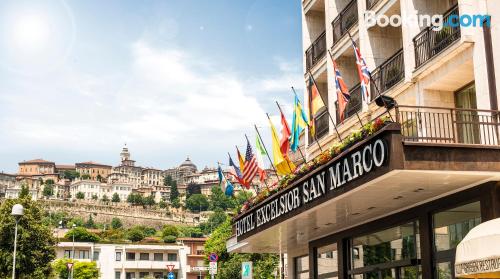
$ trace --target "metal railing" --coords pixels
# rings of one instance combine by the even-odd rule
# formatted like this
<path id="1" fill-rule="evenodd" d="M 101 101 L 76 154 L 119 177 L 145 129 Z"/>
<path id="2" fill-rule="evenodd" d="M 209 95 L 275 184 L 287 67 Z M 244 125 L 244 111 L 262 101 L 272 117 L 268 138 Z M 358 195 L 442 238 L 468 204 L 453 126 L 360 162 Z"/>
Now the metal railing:
<path id="1" fill-rule="evenodd" d="M 329 130 L 329 118 L 326 107 L 322 112 L 321 112 L 314 118 L 315 124 L 315 129 L 316 135 L 314 136 L 318 139 L 319 139 L 328 134 Z"/>
<path id="2" fill-rule="evenodd" d="M 319 61 L 326 55 L 326 31 L 322 32 L 319 36 L 311 45 L 306 51 L 305 53 L 306 57 L 306 70 L 310 69 Z"/>
<path id="3" fill-rule="evenodd" d="M 415 57 L 416 69 L 422 65 L 438 54 L 460 38 L 461 34 L 460 27 L 457 25 L 453 27 L 445 24 L 443 28 L 439 31 L 435 30 L 431 27 L 427 27 L 418 34 L 413 40 L 415 51 Z M 458 21 L 459 10 L 457 4 L 444 14 L 442 22 L 447 23 L 452 15 L 456 16 L 455 20 Z"/>
<path id="4" fill-rule="evenodd" d="M 405 70 L 404 66 L 404 62 L 403 49 L 402 48 L 373 71 L 372 72 L 372 77 L 373 81 L 370 86 L 371 86 L 371 97 L 373 101 L 378 95 L 377 89 L 382 93 L 386 91 L 403 79 Z"/>
<path id="5" fill-rule="evenodd" d="M 357 0 L 352 0 L 340 13 L 332 22 L 333 32 L 333 44 L 339 41 L 348 31 L 358 20 L 358 11 Z"/>
<path id="6" fill-rule="evenodd" d="M 366 4 L 367 10 L 368 10 L 375 6 L 380 0 L 366 0 Z"/>
<path id="7" fill-rule="evenodd" d="M 471 109 L 410 106 L 406 106 L 398 105 L 396 108 L 396 121 L 401 124 L 401 132 L 405 141 L 418 142 L 441 143 L 471 144 L 490 145 L 500 145 L 499 136 L 500 131 L 499 116 L 499 111 Z"/>
<path id="8" fill-rule="evenodd" d="M 353 116 L 362 109 L 362 102 L 361 89 L 360 84 L 357 84 L 357 85 L 350 89 L 349 90 L 350 95 L 350 99 L 344 113 L 344 121 L 350 117 Z M 336 110 L 336 122 L 340 124 L 340 118 L 338 106 L 338 101 L 335 102 Z"/>

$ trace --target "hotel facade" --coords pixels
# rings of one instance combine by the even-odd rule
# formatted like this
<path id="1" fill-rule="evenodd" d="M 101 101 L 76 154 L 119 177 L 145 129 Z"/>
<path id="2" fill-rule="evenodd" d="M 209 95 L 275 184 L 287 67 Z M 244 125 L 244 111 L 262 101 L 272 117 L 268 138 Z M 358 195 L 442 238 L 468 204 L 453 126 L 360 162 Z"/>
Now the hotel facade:
<path id="1" fill-rule="evenodd" d="M 227 241 L 228 252 L 237 253 L 287 253 L 287 261 L 283 265 L 288 278 L 373 278 L 430 279 L 455 278 L 455 247 L 472 228 L 483 222 L 500 217 L 500 137 L 497 89 L 500 85 L 496 78 L 500 76 L 500 33 L 499 27 L 500 5 L 493 1 L 435 0 L 303 0 L 302 5 L 304 64 L 304 81 L 307 88 L 311 74 L 327 107 L 314 116 L 317 137 L 311 138 L 307 132 L 301 136 L 301 150 L 310 161 L 321 153 L 336 147 L 340 137 L 345 140 L 361 127 L 384 115 L 388 120 L 380 129 L 349 145 L 326 162 L 312 169 L 272 195 L 233 218 L 233 237 Z M 444 21 L 475 15 L 491 15 L 490 22 L 482 27 L 448 25 L 438 29 L 418 24 L 403 24 L 397 27 L 368 26 L 364 16 L 368 10 L 379 16 L 443 16 Z M 363 103 L 351 37 L 359 48 L 371 72 L 370 99 Z M 332 58 L 336 62 L 351 95 L 344 120 L 340 122 Z M 307 107 L 308 93 L 303 97 Z M 302 156 L 295 159 L 300 164 Z"/>

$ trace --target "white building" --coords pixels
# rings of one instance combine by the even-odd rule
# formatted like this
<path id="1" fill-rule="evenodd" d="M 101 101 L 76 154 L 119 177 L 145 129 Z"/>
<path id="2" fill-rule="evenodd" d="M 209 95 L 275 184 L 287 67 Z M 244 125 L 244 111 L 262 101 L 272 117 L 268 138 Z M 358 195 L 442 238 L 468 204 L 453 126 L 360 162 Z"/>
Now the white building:
<path id="1" fill-rule="evenodd" d="M 187 278 L 186 273 L 191 269 L 187 262 L 187 255 L 190 254 L 190 247 L 175 244 L 169 245 L 162 244 L 154 245 L 130 244 L 105 244 L 85 242 L 75 242 L 73 247 L 73 242 L 59 242 L 56 248 L 56 258 L 72 258 L 74 249 L 74 259 L 78 261 L 96 261 L 98 267 L 100 272 L 100 278 L 111 279 L 137 279 L 152 276 L 156 278 L 163 278 L 168 274 L 167 265 L 174 265 L 173 272 L 179 279 Z"/>
<path id="2" fill-rule="evenodd" d="M 102 199 L 105 194 L 109 200 L 116 193 L 117 193 L 121 201 L 125 201 L 132 190 L 132 185 L 123 182 L 112 184 L 102 183 L 98 181 L 92 180 L 80 180 L 73 182 L 70 186 L 70 193 L 72 198 L 76 198 L 76 194 L 80 192 L 84 194 L 84 200 L 91 200 L 96 195 L 98 199 Z"/>

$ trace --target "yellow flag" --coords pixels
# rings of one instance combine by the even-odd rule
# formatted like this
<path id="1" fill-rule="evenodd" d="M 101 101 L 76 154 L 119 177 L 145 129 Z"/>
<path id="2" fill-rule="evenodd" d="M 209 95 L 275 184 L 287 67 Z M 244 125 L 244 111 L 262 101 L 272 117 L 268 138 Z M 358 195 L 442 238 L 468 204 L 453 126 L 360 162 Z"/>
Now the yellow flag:
<path id="1" fill-rule="evenodd" d="M 273 159 L 274 164 L 278 175 L 286 175 L 292 173 L 295 169 L 296 168 L 294 164 L 287 158 L 289 157 L 283 156 L 283 155 L 280 148 L 280 141 L 275 128 L 271 120 L 269 120 L 271 128 L 272 139 Z"/>

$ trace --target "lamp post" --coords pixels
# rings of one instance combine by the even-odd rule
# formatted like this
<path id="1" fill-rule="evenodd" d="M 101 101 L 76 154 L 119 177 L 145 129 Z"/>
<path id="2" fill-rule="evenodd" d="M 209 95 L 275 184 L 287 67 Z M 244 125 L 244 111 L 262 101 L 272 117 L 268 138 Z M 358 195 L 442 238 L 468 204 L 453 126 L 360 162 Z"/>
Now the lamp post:
<path id="1" fill-rule="evenodd" d="M 16 259 L 17 245 L 17 236 L 18 222 L 20 218 L 20 217 L 24 215 L 24 209 L 22 205 L 20 204 L 16 204 L 12 207 L 12 211 L 11 214 L 15 219 L 15 234 L 14 243 L 13 260 L 13 264 L 12 279 L 15 279 Z"/>

